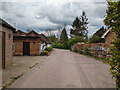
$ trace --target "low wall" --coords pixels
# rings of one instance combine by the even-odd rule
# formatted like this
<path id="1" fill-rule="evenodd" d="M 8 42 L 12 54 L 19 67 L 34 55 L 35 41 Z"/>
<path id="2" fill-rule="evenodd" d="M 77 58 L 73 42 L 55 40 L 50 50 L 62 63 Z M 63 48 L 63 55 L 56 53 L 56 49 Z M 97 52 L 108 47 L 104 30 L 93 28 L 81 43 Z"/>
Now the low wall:
<path id="1" fill-rule="evenodd" d="M 72 50 L 79 53 L 83 54 L 87 54 L 86 53 L 92 56 L 105 59 L 109 59 L 110 57 L 110 45 L 109 45 L 105 43 L 91 43 L 87 44 L 74 44 Z"/>

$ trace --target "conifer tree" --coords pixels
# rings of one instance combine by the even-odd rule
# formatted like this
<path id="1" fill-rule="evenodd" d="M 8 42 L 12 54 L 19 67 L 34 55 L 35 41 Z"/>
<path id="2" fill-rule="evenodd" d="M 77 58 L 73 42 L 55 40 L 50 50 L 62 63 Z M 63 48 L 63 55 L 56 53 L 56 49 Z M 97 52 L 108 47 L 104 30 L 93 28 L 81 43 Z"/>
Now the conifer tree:
<path id="1" fill-rule="evenodd" d="M 65 27 L 62 31 L 60 38 L 60 40 L 62 43 L 66 43 L 68 40 L 68 38 L 67 33 Z"/>
<path id="2" fill-rule="evenodd" d="M 87 38 L 88 30 L 87 29 L 88 27 L 87 26 L 89 22 L 88 21 L 88 17 L 87 19 L 85 11 L 83 11 L 81 16 L 80 17 L 76 17 L 75 20 L 74 20 L 72 25 L 73 29 L 72 28 L 70 32 L 71 36 L 71 37 L 80 36 L 84 36 L 82 37 Z"/>

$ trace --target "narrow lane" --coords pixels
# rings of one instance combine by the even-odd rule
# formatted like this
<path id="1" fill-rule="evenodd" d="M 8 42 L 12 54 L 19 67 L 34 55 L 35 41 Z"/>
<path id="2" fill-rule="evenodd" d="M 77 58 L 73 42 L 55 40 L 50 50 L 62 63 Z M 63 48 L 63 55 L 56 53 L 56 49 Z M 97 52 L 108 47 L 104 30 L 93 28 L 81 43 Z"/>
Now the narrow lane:
<path id="1" fill-rule="evenodd" d="M 113 81 L 112 77 L 109 72 L 109 65 L 103 63 L 92 58 L 74 53 L 67 50 L 54 49 L 54 50 L 51 55 L 46 58 L 45 61 L 39 64 L 31 71 L 26 74 L 10 86 L 9 88 L 114 88 L 115 86 L 114 79 Z"/>

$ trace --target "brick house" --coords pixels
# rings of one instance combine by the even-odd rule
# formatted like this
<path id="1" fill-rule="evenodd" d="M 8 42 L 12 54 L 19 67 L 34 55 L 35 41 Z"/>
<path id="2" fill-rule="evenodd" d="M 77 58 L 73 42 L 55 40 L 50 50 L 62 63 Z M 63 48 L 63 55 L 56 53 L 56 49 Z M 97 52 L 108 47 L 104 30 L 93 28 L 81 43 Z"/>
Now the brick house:
<path id="1" fill-rule="evenodd" d="M 109 45 L 111 45 L 111 42 L 115 39 L 116 35 L 115 32 L 111 31 L 110 30 L 109 28 L 102 36 L 101 38 L 105 38 L 105 43 Z"/>
<path id="2" fill-rule="evenodd" d="M 9 24 L 7 22 L 0 18 L 0 67 L 1 65 L 0 69 L 6 69 L 4 68 L 8 67 L 12 65 L 13 55 L 12 51 L 14 50 L 12 50 L 13 46 L 12 48 L 13 40 L 13 32 L 14 34 L 16 29 Z"/>
<path id="3" fill-rule="evenodd" d="M 28 33 L 18 30 L 15 34 L 14 33 L 13 40 L 14 50 L 13 51 L 14 55 L 40 55 L 40 54 L 46 47 L 45 46 L 49 43 L 51 43 L 47 40 L 49 39 L 46 39 L 46 36 L 42 34 L 38 34 L 38 33 L 32 30 L 32 31 Z"/>
<path id="4" fill-rule="evenodd" d="M 105 38 L 105 43 L 95 43 L 81 44 L 78 43 L 74 44 L 72 51 L 76 51 L 76 52 L 85 54 L 85 50 L 87 49 L 88 51 L 86 52 L 90 53 L 88 54 L 94 56 L 95 57 L 107 59 L 109 59 L 111 55 L 110 53 L 110 49 L 112 44 L 111 42 L 115 39 L 116 35 L 115 32 L 111 31 L 110 30 L 109 28 L 102 36 L 101 38 Z"/>

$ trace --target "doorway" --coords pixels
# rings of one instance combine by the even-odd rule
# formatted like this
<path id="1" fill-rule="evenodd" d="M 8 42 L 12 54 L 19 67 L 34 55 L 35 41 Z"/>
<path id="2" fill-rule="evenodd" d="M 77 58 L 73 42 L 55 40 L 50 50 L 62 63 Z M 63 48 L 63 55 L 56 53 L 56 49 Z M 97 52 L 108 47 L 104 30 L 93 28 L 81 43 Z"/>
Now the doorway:
<path id="1" fill-rule="evenodd" d="M 23 42 L 23 55 L 30 55 L 30 42 Z"/>
<path id="2" fill-rule="evenodd" d="M 2 69 L 5 69 L 5 32 L 2 32 Z"/>

